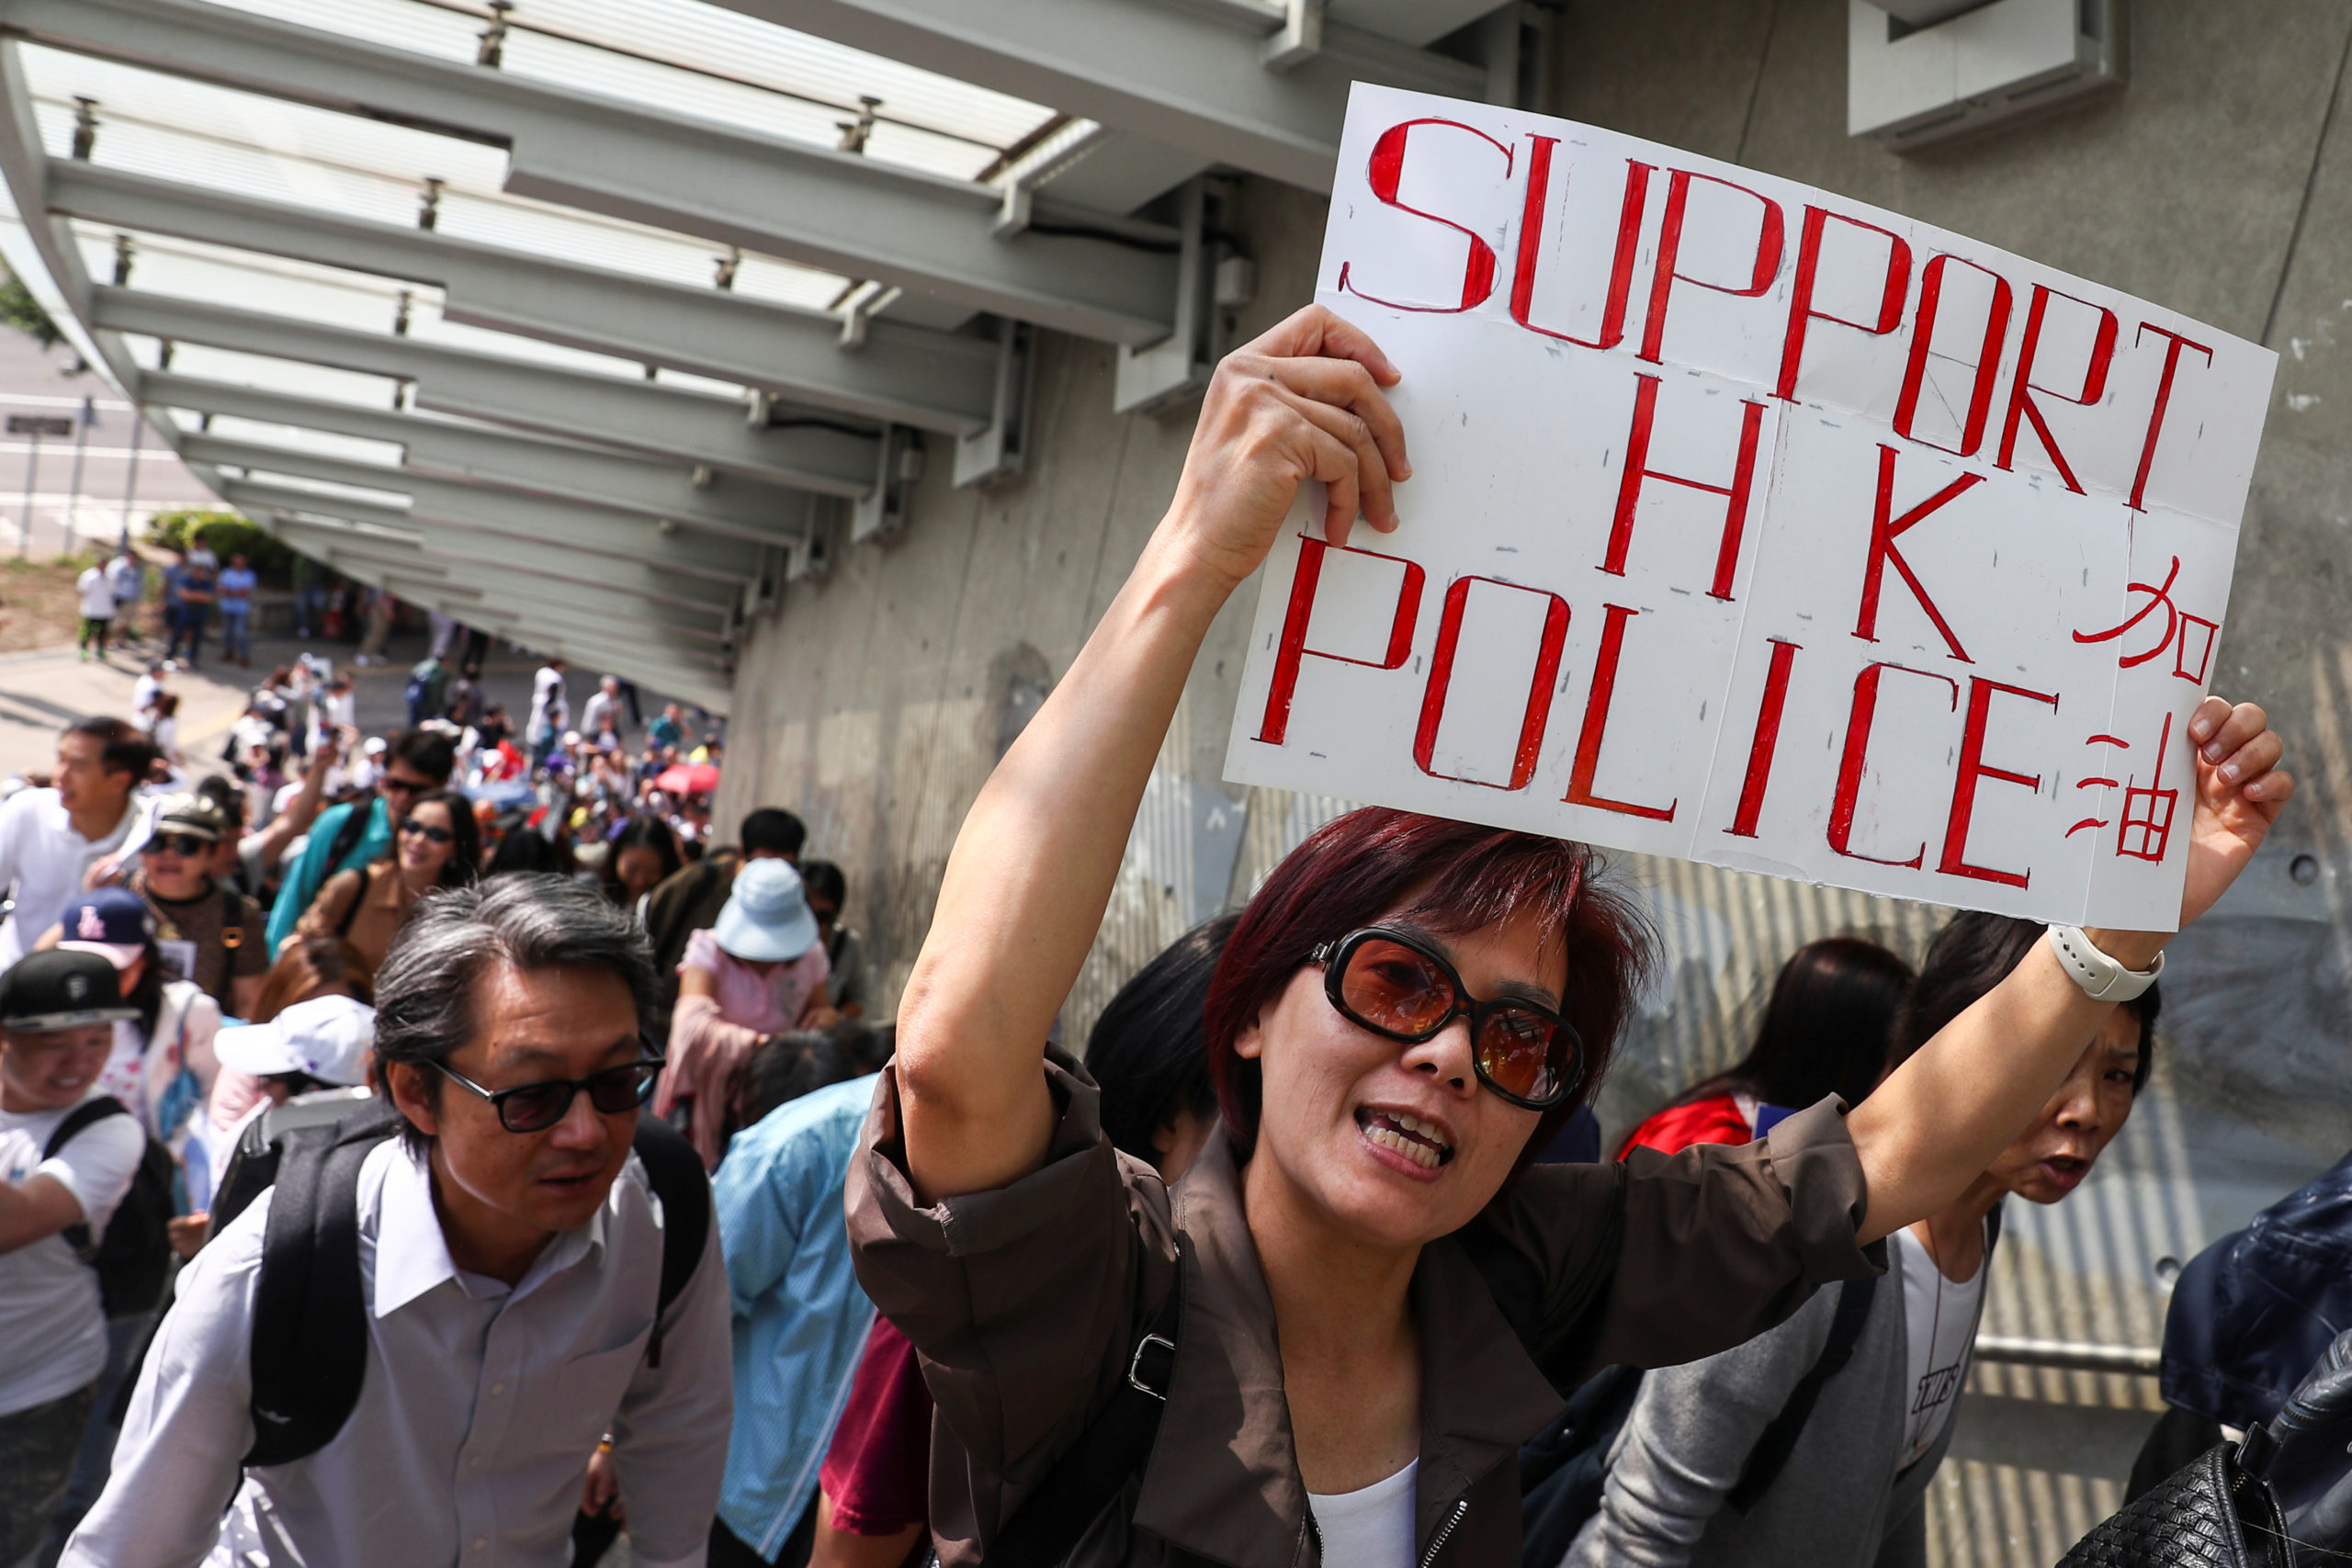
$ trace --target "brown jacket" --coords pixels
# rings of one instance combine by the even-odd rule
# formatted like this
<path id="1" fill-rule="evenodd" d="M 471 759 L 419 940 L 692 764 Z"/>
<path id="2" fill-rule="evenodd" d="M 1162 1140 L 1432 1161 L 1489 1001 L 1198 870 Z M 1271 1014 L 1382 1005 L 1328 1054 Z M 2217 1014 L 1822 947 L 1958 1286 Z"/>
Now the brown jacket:
<path id="1" fill-rule="evenodd" d="M 1046 1066 L 1061 1113 L 1042 1168 L 1004 1189 L 921 1205 L 904 1175 L 895 1074 L 887 1069 L 848 1176 L 846 1208 L 855 1268 L 867 1292 L 915 1346 L 936 1404 L 931 1490 L 933 1534 L 944 1568 L 974 1568 L 987 1542 L 1106 1403 L 1172 1282 L 1178 1231 L 1187 1238 L 1182 1325 L 1157 1445 L 1139 1480 L 1089 1529 L 1072 1564 L 1317 1568 L 1321 1560 L 1292 1444 L 1272 1305 L 1246 1223 L 1231 1147 L 1216 1134 L 1171 1193 L 1148 1167 L 1114 1151 L 1099 1131 L 1097 1088 L 1057 1051 Z M 1425 1247 L 1410 1287 L 1423 1358 L 1416 1530 L 1422 1568 L 1517 1568 L 1521 1550 L 1516 1450 L 1562 1410 L 1558 1393 L 1607 1364 L 1675 1365 L 1726 1348 L 1786 1318 L 1820 1283 L 1884 1269 L 1883 1250 L 1854 1243 L 1865 1200 L 1862 1173 L 1834 1100 L 1788 1119 L 1756 1145 L 1696 1146 L 1670 1158 L 1644 1149 L 1622 1165 L 1532 1167 L 1469 1229 Z M 1488 1280 L 1510 1275 L 1534 1350 L 1506 1322 Z"/>

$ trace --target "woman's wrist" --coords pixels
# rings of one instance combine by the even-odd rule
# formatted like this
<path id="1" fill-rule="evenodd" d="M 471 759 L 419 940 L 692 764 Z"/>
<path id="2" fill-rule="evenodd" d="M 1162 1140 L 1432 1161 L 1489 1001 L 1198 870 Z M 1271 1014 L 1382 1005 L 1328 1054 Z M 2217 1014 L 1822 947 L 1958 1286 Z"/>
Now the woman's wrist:
<path id="1" fill-rule="evenodd" d="M 2151 968 L 2175 933 L 2137 931 L 2091 928 L 2085 930 L 2084 935 L 2104 954 L 2133 971 L 2144 971 Z"/>

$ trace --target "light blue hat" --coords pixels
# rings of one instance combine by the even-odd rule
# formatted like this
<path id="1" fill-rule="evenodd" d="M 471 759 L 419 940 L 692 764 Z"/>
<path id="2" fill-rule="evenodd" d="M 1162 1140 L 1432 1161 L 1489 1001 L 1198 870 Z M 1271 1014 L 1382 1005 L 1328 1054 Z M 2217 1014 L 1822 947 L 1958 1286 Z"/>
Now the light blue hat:
<path id="1" fill-rule="evenodd" d="M 729 898 L 715 924 L 714 935 L 718 946 L 733 957 L 752 962 L 787 962 L 802 956 L 818 940 L 818 925 L 808 907 L 801 877 L 789 863 L 776 858 L 760 858 L 749 862 L 737 872 Z"/>

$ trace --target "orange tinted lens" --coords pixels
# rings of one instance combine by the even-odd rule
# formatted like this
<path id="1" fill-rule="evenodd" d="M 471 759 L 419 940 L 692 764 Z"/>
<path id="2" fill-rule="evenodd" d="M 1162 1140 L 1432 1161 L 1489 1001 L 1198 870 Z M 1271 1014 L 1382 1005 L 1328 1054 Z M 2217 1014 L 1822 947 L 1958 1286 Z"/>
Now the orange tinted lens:
<path id="1" fill-rule="evenodd" d="M 1558 1080 L 1559 1030 L 1548 1021 L 1533 1013 L 1505 1010 L 1487 1015 L 1478 1039 L 1479 1062 L 1488 1079 L 1505 1091 L 1530 1100 L 1544 1100 L 1556 1090 Z"/>
<path id="2" fill-rule="evenodd" d="M 1394 942 L 1374 938 L 1360 943 L 1351 954 L 1342 980 L 1342 995 L 1355 1014 L 1376 1027 L 1408 1035 L 1433 1030 L 1453 1007 L 1453 987 L 1434 964 L 1424 955 Z"/>

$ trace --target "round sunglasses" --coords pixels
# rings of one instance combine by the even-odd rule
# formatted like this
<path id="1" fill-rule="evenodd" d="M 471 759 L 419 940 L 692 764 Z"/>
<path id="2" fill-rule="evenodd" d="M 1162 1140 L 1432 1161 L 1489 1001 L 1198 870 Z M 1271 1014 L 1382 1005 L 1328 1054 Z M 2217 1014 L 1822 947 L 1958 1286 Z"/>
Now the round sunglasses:
<path id="1" fill-rule="evenodd" d="M 556 1125 L 567 1114 L 576 1092 L 586 1091 L 594 1109 L 602 1114 L 620 1114 L 639 1109 L 650 1097 L 664 1059 L 657 1055 L 607 1069 L 580 1079 L 547 1079 L 497 1090 L 485 1089 L 440 1061 L 433 1064 L 447 1077 L 491 1103 L 505 1131 L 520 1134 L 536 1133 Z"/>
<path id="2" fill-rule="evenodd" d="M 1419 1043 L 1435 1037 L 1457 1018 L 1469 1019 L 1473 1065 L 1482 1085 L 1510 1103 L 1538 1111 L 1561 1104 L 1581 1083 L 1584 1053 L 1579 1035 L 1559 1013 L 1522 998 L 1474 998 L 1447 958 L 1410 933 L 1389 928 L 1363 928 L 1315 949 L 1310 959 L 1325 967 L 1327 998 L 1340 1015 L 1376 1034 L 1404 1043 Z"/>

